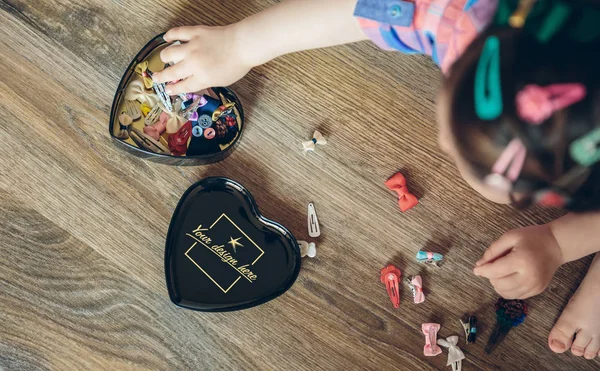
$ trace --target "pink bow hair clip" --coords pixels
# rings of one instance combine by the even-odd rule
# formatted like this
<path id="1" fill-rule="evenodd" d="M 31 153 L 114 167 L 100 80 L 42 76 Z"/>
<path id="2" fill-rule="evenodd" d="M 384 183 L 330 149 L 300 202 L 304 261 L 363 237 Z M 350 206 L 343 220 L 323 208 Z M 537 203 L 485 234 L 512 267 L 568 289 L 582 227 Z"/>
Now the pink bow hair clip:
<path id="1" fill-rule="evenodd" d="M 421 303 L 425 301 L 425 296 L 423 290 L 423 285 L 421 276 L 417 275 L 417 276 L 410 278 L 410 277 L 406 279 L 406 281 L 410 288 L 412 292 L 414 300 L 414 303 L 417 304 Z"/>
<path id="2" fill-rule="evenodd" d="M 423 323 L 422 326 L 422 331 L 425 336 L 425 341 L 426 343 L 424 347 L 424 356 L 435 356 L 441 354 L 442 352 L 441 348 L 437 344 L 437 334 L 441 326 L 435 323 Z"/>
<path id="3" fill-rule="evenodd" d="M 539 125 L 552 116 L 554 112 L 563 109 L 580 101 L 586 96 L 587 92 L 584 85 L 577 83 L 570 83 L 566 84 L 554 84 L 542 87 L 542 86 L 531 84 L 524 87 L 516 96 L 516 102 L 517 112 L 522 119 L 534 125 Z"/>
<path id="4" fill-rule="evenodd" d="M 162 112 L 159 117 L 158 121 L 151 125 L 144 127 L 144 133 L 148 135 L 154 139 L 158 141 L 161 135 L 165 132 L 166 128 L 167 121 L 169 120 L 169 116 L 166 112 Z"/>
<path id="5" fill-rule="evenodd" d="M 526 157 L 526 149 L 521 140 L 514 138 L 508 145 L 497 160 L 492 169 L 492 173 L 486 176 L 483 182 L 501 192 L 511 192 L 513 183 L 519 176 L 523 167 Z"/>

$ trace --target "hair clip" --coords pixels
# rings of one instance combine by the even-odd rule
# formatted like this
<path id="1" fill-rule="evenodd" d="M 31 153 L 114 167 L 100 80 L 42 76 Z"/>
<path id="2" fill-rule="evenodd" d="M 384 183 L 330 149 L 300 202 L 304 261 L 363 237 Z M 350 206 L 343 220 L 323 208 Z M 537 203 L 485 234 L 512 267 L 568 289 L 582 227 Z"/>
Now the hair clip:
<path id="1" fill-rule="evenodd" d="M 235 105 L 235 102 L 230 102 L 219 106 L 212 114 L 212 119 L 213 121 L 217 121 L 221 116 L 227 114 L 231 114 L 232 110 L 232 109 Z"/>
<path id="2" fill-rule="evenodd" d="M 311 151 L 315 151 L 317 143 L 319 145 L 326 145 L 327 141 L 323 135 L 317 130 L 314 131 L 313 137 L 310 141 L 306 141 L 302 143 L 304 149 L 304 153 Z"/>
<path id="3" fill-rule="evenodd" d="M 141 103 L 146 103 L 150 106 L 154 106 L 160 101 L 159 97 L 155 94 L 149 93 L 145 90 L 144 85 L 142 81 L 138 79 L 134 80 L 135 81 L 130 82 L 125 91 L 125 101 L 134 101 L 136 100 Z"/>
<path id="4" fill-rule="evenodd" d="M 143 103 L 140 110 L 144 117 L 145 117 L 151 112 L 152 108 L 145 103 Z"/>
<path id="5" fill-rule="evenodd" d="M 490 36 L 485 43 L 476 69 L 474 93 L 475 109 L 477 116 L 483 120 L 492 120 L 498 118 L 501 114 L 503 110 L 503 106 L 500 73 L 500 42 L 497 36 Z"/>
<path id="6" fill-rule="evenodd" d="M 142 117 L 142 113 L 138 103 L 136 101 L 132 100 L 125 100 L 125 113 L 131 117 L 134 121 Z"/>
<path id="7" fill-rule="evenodd" d="M 157 122 L 152 125 L 144 127 L 144 133 L 156 140 L 160 140 L 159 139 L 161 135 L 166 129 L 166 125 L 169 118 L 169 114 L 162 112 Z"/>
<path id="8" fill-rule="evenodd" d="M 504 150 L 492 168 L 492 173 L 488 175 L 484 178 L 484 183 L 492 187 L 501 192 L 510 192 L 512 188 L 513 183 L 519 176 L 523 167 L 526 157 L 526 149 L 520 139 L 514 138 Z"/>
<path id="9" fill-rule="evenodd" d="M 465 359 L 465 356 L 458 346 L 458 336 L 451 336 L 444 339 L 438 339 L 437 344 L 446 348 L 448 348 L 448 357 L 447 366 L 452 366 L 453 371 L 462 371 L 462 360 Z"/>
<path id="10" fill-rule="evenodd" d="M 532 84 L 526 86 L 516 95 L 516 106 L 519 117 L 531 124 L 537 125 L 541 124 L 546 120 L 551 117 L 554 112 L 561 110 L 584 99 L 587 93 L 585 85 L 577 83 L 569 83 L 567 84 L 553 84 L 544 87 Z"/>
<path id="11" fill-rule="evenodd" d="M 432 265 L 438 267 L 442 264 L 443 256 L 442 254 L 430 252 L 426 252 L 421 250 L 417 252 L 416 256 L 417 262 Z"/>
<path id="12" fill-rule="evenodd" d="M 318 218 L 317 216 L 315 207 L 313 203 L 309 203 L 308 206 L 308 230 L 309 236 L 314 238 L 320 236 L 320 228 Z"/>
<path id="13" fill-rule="evenodd" d="M 422 326 L 422 331 L 425 336 L 425 340 L 424 353 L 425 356 L 435 356 L 441 354 L 442 352 L 441 348 L 437 344 L 437 334 L 441 326 L 436 323 L 423 323 Z"/>
<path id="14" fill-rule="evenodd" d="M 311 258 L 315 257 L 317 252 L 316 248 L 316 244 L 313 242 L 307 243 L 309 242 L 303 241 L 298 241 L 299 247 L 300 247 L 301 257 L 305 257 L 307 256 Z"/>
<path id="15" fill-rule="evenodd" d="M 143 61 L 145 62 L 138 63 L 135 68 L 135 73 L 142 77 L 143 82 L 146 89 L 151 89 L 153 86 L 153 82 L 151 72 L 150 74 L 148 68 L 149 62 L 147 61 Z"/>
<path id="16" fill-rule="evenodd" d="M 425 296 L 423 291 L 423 287 L 422 280 L 421 276 L 417 275 L 417 276 L 411 278 L 411 277 L 406 278 L 406 281 L 409 286 L 411 290 L 413 295 L 414 303 L 417 304 L 421 303 L 425 301 Z"/>
<path id="17" fill-rule="evenodd" d="M 537 29 L 537 39 L 542 43 L 548 42 L 564 25 L 572 11 L 570 5 L 563 1 L 551 1 L 551 9 L 541 25 Z"/>
<path id="18" fill-rule="evenodd" d="M 406 179 L 399 171 L 391 177 L 384 183 L 389 190 L 397 192 L 398 196 L 398 205 L 402 212 L 404 212 L 412 208 L 418 204 L 418 200 L 416 196 L 409 192 Z"/>
<path id="19" fill-rule="evenodd" d="M 152 125 L 157 122 L 162 115 L 163 111 L 160 105 L 156 104 L 152 109 L 146 116 L 144 120 L 144 122 L 145 126 L 149 126 Z M 167 117 L 168 119 L 168 114 Z"/>
<path id="20" fill-rule="evenodd" d="M 152 72 L 148 69 L 145 73 L 150 79 L 152 82 L 151 86 L 160 100 L 163 105 L 163 109 L 169 113 L 173 112 L 173 106 L 171 101 L 171 97 L 166 93 L 166 85 L 163 83 L 157 83 L 153 82 L 152 77 L 153 76 Z M 145 79 L 144 82 L 145 84 Z"/>
<path id="21" fill-rule="evenodd" d="M 172 153 L 158 141 L 155 140 L 135 127 L 131 127 L 130 136 L 133 141 L 137 144 L 139 148 L 142 148 L 155 153 L 162 154 L 170 155 Z"/>
<path id="22" fill-rule="evenodd" d="M 129 138 L 129 132 L 128 134 L 129 126 L 133 123 L 133 119 L 129 116 L 125 112 L 118 117 L 119 123 L 117 126 L 116 122 L 113 126 L 113 135 L 117 138 L 122 139 L 124 140 Z"/>
<path id="23" fill-rule="evenodd" d="M 188 140 L 192 134 L 192 125 L 190 121 L 187 121 L 175 134 L 168 136 L 168 144 L 172 154 L 176 156 L 180 156 L 186 154 L 188 146 Z"/>
<path id="24" fill-rule="evenodd" d="M 600 128 L 596 128 L 580 138 L 572 142 L 570 146 L 570 154 L 574 161 L 580 165 L 585 167 L 589 167 L 594 165 L 600 161 Z"/>
<path id="25" fill-rule="evenodd" d="M 528 307 L 523 300 L 508 300 L 501 298 L 499 298 L 495 306 L 496 310 L 496 324 L 489 339 L 488 343 L 485 349 L 486 353 L 490 354 L 495 348 L 505 337 L 511 328 L 516 327 L 525 321 L 528 311 Z"/>
<path id="26" fill-rule="evenodd" d="M 465 332 L 466 344 L 476 343 L 477 328 L 477 318 L 474 316 L 467 316 L 465 321 L 463 323 L 463 318 L 459 319 L 460 322 Z"/>
<path id="27" fill-rule="evenodd" d="M 510 16 L 509 21 L 510 26 L 516 28 L 522 28 L 525 24 L 526 20 L 537 0 L 520 0 L 518 7 L 512 15 Z"/>
<path id="28" fill-rule="evenodd" d="M 390 264 L 380 270 L 380 281 L 386 285 L 386 289 L 394 307 L 395 308 L 399 308 L 400 304 L 400 289 L 399 285 L 401 276 L 401 272 L 398 268 L 391 264 Z"/>

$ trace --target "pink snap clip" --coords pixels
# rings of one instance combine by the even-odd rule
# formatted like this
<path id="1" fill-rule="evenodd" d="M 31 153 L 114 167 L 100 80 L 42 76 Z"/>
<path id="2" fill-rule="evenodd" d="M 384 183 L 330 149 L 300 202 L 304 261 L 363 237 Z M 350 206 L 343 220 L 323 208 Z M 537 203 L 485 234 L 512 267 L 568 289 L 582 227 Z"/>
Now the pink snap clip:
<path id="1" fill-rule="evenodd" d="M 423 323 L 422 326 L 422 331 L 425 336 L 425 341 L 426 343 L 424 347 L 424 356 L 435 356 L 441 354 L 442 352 L 441 348 L 437 344 L 437 334 L 441 326 L 435 323 Z"/>

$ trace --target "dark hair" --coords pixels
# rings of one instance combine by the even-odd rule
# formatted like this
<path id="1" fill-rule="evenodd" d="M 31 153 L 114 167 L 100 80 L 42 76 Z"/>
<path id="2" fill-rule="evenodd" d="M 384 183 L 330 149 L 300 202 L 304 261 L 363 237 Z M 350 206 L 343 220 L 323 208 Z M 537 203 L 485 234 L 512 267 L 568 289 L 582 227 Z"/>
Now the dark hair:
<path id="1" fill-rule="evenodd" d="M 524 28 L 510 28 L 507 15 L 517 7 L 517 1 L 500 0 L 496 21 L 474 41 L 452 67 L 445 83 L 445 88 L 450 98 L 450 124 L 460 153 L 481 179 L 491 172 L 492 167 L 502 152 L 513 139 L 519 138 L 527 150 L 527 157 L 520 176 L 513 184 L 512 195 L 520 195 L 520 199 L 512 201 L 521 207 L 536 202 L 536 196 L 543 192 L 551 191 L 564 196 L 566 202 L 562 207 L 574 211 L 600 210 L 600 162 L 584 168 L 570 156 L 571 143 L 600 127 L 600 9 L 586 1 L 539 1 L 528 18 Z M 587 93 L 582 100 L 564 109 L 555 112 L 540 125 L 532 125 L 517 115 L 516 96 L 526 86 L 532 84 L 542 86 L 567 83 L 579 83 L 584 85 Z M 486 41 L 495 35 L 500 43 L 500 76 L 503 107 L 502 112 L 496 119 L 482 120 L 477 114 L 475 104 L 475 89 L 476 69 Z M 545 20 L 557 5 L 570 7 L 567 15 L 549 37 L 541 31 Z"/>

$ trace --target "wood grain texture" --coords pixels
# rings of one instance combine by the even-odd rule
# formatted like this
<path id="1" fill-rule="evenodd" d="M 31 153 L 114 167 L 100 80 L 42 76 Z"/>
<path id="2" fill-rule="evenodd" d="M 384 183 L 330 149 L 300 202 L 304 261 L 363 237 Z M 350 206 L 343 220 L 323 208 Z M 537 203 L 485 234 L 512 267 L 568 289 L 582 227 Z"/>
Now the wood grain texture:
<path id="1" fill-rule="evenodd" d="M 209 369 L 314 370 L 355 369 L 445 370 L 446 356 L 423 358 L 421 323 L 434 320 L 442 324 L 441 335 L 462 334 L 458 318 L 467 311 L 479 315 L 479 343 L 465 348 L 464 370 L 596 370 L 600 362 L 550 353 L 546 344 L 549 330 L 586 271 L 588 259 L 563 266 L 545 293 L 528 301 L 532 312 L 523 327 L 513 331 L 491 357 L 482 350 L 493 325 L 495 294 L 488 283 L 471 275 L 471 268 L 485 247 L 508 229 L 549 221 L 558 215 L 537 209 L 522 213 L 505 206 L 492 205 L 478 196 L 458 177 L 455 167 L 438 151 L 433 102 L 441 73 L 425 58 L 382 52 L 369 43 L 290 55 L 256 69 L 233 87 L 247 111 L 246 133 L 238 149 L 225 161 L 205 167 L 182 168 L 154 164 L 118 151 L 108 136 L 108 114 L 116 86 L 131 57 L 154 35 L 176 25 L 196 23 L 215 25 L 236 21 L 275 2 L 264 0 L 191 1 L 3 0 L 0 6 L 0 138 L 5 145 L 0 165 L 0 366 L 4 370 L 56 369 Z M 285 224 L 299 239 L 307 239 L 305 207 L 310 200 L 316 203 L 322 230 L 316 259 L 305 261 L 298 281 L 286 295 L 259 307 L 235 313 L 215 314 L 197 313 L 176 308 L 169 301 L 164 282 L 163 259 L 165 237 L 172 212 L 184 190 L 201 177 L 224 175 L 243 183 L 253 193 L 264 215 Z M 391 261 L 408 274 L 422 274 L 428 295 L 425 304 L 414 306 L 404 286 L 402 307 L 394 311 L 377 276 L 380 268 Z M 396 170 L 403 170 L 422 203 L 406 214 L 400 214 L 393 195 L 382 184 Z M 413 261 L 418 249 L 437 250 L 447 255 L 447 264 L 439 270 L 424 269 Z M 329 144 L 304 157 L 299 148 L 316 127 L 326 134 Z"/>

